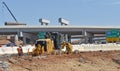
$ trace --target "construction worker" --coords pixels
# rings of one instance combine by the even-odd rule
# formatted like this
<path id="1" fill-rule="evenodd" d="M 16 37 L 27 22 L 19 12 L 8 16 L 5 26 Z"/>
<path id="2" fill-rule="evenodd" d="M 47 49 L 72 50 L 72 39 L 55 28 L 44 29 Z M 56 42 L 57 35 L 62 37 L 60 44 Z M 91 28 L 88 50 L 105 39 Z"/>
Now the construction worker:
<path id="1" fill-rule="evenodd" d="M 20 45 L 17 49 L 19 57 L 20 56 L 24 55 L 23 54 L 22 46 Z"/>

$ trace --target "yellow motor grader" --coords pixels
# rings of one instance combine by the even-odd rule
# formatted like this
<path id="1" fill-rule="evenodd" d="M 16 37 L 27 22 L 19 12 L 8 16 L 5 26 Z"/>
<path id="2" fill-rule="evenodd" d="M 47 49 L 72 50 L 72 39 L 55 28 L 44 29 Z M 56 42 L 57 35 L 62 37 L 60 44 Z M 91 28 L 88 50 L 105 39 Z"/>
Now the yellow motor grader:
<path id="1" fill-rule="evenodd" d="M 66 47 L 66 51 L 65 51 L 67 54 L 72 53 L 72 45 L 68 42 L 62 42 L 61 45 L 62 48 Z"/>
<path id="2" fill-rule="evenodd" d="M 45 53 L 45 51 L 48 55 L 49 54 L 53 51 L 53 47 L 54 47 L 53 43 L 51 39 L 38 39 L 35 44 L 35 48 L 33 48 L 32 52 L 31 52 L 33 56 L 37 56 Z M 28 53 L 29 53 L 29 52 L 28 51 Z"/>

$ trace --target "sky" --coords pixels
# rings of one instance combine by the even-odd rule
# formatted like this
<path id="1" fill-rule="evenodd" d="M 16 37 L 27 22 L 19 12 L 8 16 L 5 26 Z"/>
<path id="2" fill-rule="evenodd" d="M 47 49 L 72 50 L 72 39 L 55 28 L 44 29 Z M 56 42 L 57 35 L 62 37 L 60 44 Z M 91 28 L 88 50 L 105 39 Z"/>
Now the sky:
<path id="1" fill-rule="evenodd" d="M 23 23 L 27 23 L 25 24 L 33 26 L 38 25 L 40 25 L 39 20 L 40 18 L 44 18 L 45 19 L 50 20 L 50 24 L 48 25 L 54 26 L 58 26 L 61 24 L 58 22 L 58 18 L 63 18 L 69 21 L 69 25 L 72 26 L 119 26 L 120 24 L 120 0 L 0 0 L 0 26 L 4 26 L 4 22 L 15 22 L 14 20 L 6 8 L 2 3 L 4 1 L 10 9 L 18 21 L 18 22 Z"/>

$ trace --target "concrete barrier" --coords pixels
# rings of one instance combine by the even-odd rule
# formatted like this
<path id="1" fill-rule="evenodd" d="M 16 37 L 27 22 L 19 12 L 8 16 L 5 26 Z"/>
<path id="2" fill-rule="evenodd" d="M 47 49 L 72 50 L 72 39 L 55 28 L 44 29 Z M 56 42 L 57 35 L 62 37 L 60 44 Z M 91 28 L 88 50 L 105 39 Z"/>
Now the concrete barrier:
<path id="1" fill-rule="evenodd" d="M 82 44 L 78 45 L 72 45 L 73 47 L 73 51 L 72 49 L 73 52 L 77 50 L 78 51 L 82 52 L 91 51 L 101 51 L 99 50 L 105 51 L 118 50 L 120 50 L 120 44 Z M 0 50 L 0 54 L 17 54 L 17 48 L 19 47 L 16 46 L 14 47 L 1 47 Z M 24 53 L 27 53 L 28 51 L 29 48 L 30 53 L 35 46 L 27 45 L 22 47 Z M 63 51 L 67 50 L 65 49 L 65 48 L 61 50 Z"/>
<path id="2" fill-rule="evenodd" d="M 73 45 L 73 52 L 74 50 L 85 51 L 101 51 L 99 50 L 105 51 L 118 50 L 120 50 L 120 44 L 113 44 L 109 43 L 111 44 L 83 44 L 77 45 Z"/>
<path id="3" fill-rule="evenodd" d="M 15 47 L 1 47 L 0 50 L 0 54 L 17 54 L 18 53 L 17 50 L 18 46 L 13 46 Z M 27 45 L 22 47 L 23 51 L 23 53 L 27 53 L 28 51 L 29 48 L 29 51 L 33 51 L 32 50 L 34 47 L 35 46 Z"/>

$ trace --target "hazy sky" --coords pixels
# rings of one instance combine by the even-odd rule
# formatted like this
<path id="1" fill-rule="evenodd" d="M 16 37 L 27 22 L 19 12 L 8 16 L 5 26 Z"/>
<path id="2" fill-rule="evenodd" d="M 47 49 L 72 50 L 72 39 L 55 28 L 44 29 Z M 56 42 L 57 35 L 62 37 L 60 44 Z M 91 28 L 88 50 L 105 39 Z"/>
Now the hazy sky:
<path id="1" fill-rule="evenodd" d="M 2 1 L 6 2 L 6 3 L 15 16 L 17 18 L 18 22 L 27 23 L 27 25 L 40 25 L 39 22 L 39 18 L 44 18 L 50 20 L 51 23 L 49 25 L 53 26 L 58 25 L 56 26 L 61 25 L 58 22 L 58 18 L 62 17 L 70 21 L 70 25 L 79 26 L 110 26 L 108 25 L 115 26 L 119 26 L 120 24 L 120 0 L 0 0 L 0 25 L 4 25 L 5 20 L 6 21 L 9 21 L 14 22 L 14 19 L 13 19 L 8 11 L 4 5 L 3 7 Z"/>

